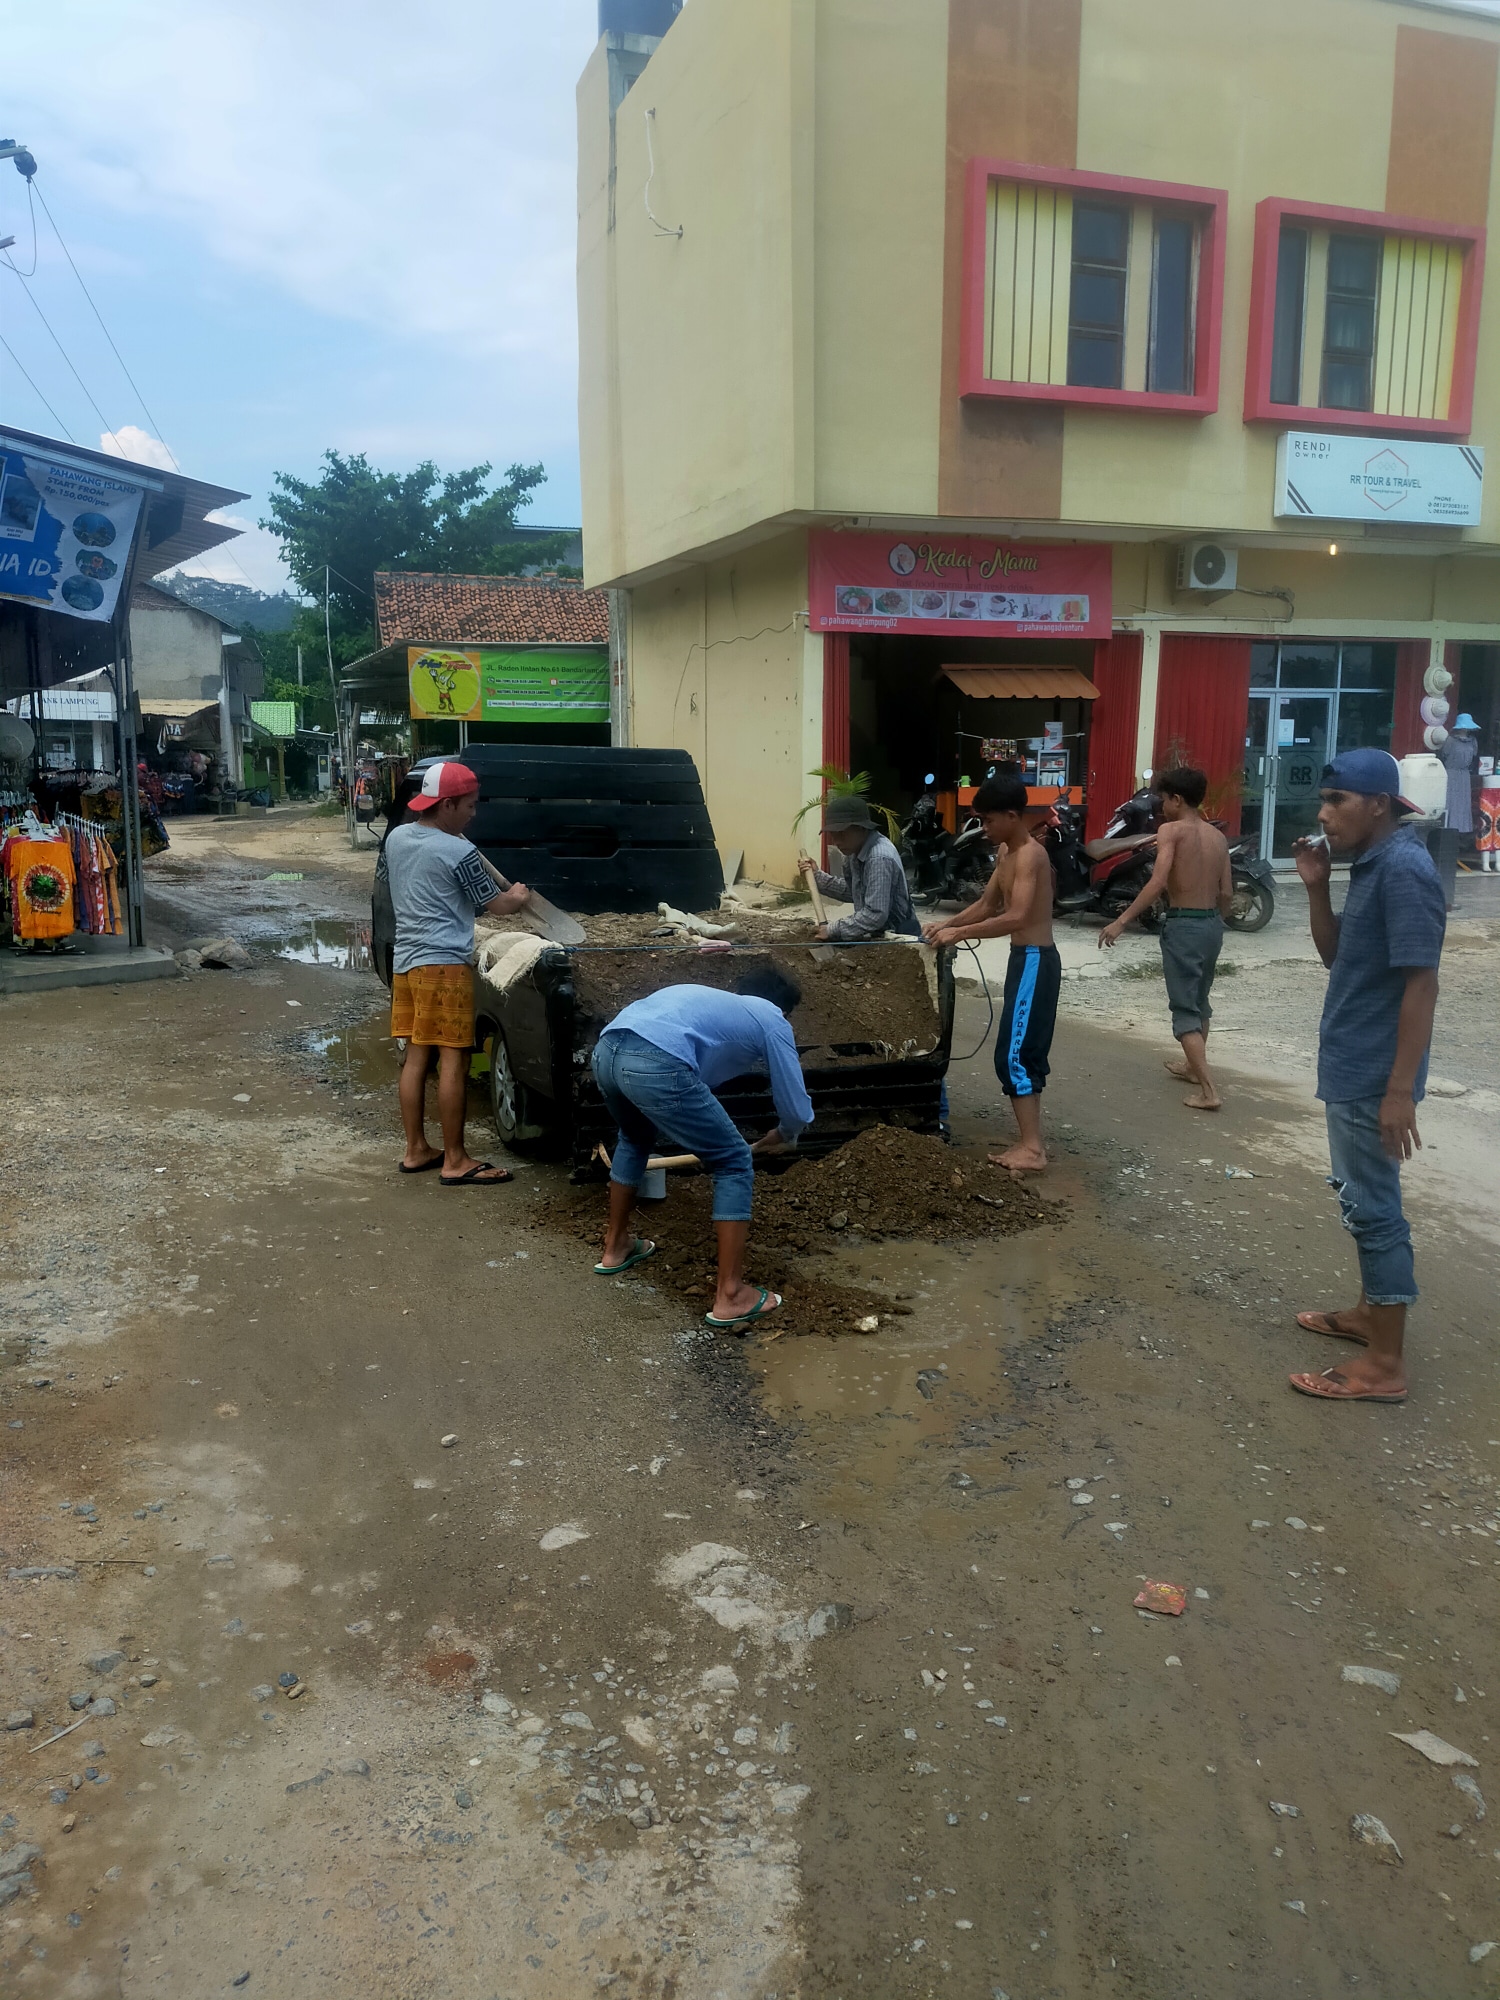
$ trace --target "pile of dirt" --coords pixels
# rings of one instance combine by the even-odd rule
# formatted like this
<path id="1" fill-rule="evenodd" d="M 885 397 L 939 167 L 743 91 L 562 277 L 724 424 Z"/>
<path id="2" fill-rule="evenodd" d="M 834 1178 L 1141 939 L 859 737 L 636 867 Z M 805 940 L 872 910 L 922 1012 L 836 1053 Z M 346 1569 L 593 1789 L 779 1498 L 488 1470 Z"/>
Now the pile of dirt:
<path id="1" fill-rule="evenodd" d="M 772 963 L 794 980 L 804 996 L 790 1018 L 800 1053 L 834 1061 L 833 1049 L 864 1048 L 867 1059 L 888 1060 L 897 1055 L 931 1052 L 938 1041 L 939 1020 L 924 954 L 910 943 L 881 943 L 815 955 L 803 944 L 726 952 L 698 950 L 691 946 L 654 950 L 577 950 L 573 955 L 573 981 L 581 1016 L 599 1031 L 627 1004 L 670 984 L 693 983 L 726 989 L 754 970 Z"/>
<path id="2" fill-rule="evenodd" d="M 755 1240 L 798 1251 L 827 1247 L 840 1236 L 879 1240 L 889 1236 L 941 1241 L 1018 1233 L 1049 1219 L 1050 1207 L 1034 1185 L 989 1164 L 986 1154 L 949 1147 L 936 1137 L 882 1124 L 869 1128 L 829 1155 L 796 1162 L 784 1172 L 757 1182 Z"/>
<path id="3" fill-rule="evenodd" d="M 989 1165 L 984 1153 L 948 1147 L 936 1138 L 886 1126 L 869 1128 L 836 1152 L 758 1175 L 746 1273 L 752 1282 L 783 1294 L 784 1305 L 766 1326 L 766 1334 L 852 1334 L 866 1316 L 905 1316 L 912 1309 L 899 1298 L 826 1280 L 803 1269 L 804 1256 L 846 1243 L 896 1237 L 943 1241 L 1015 1234 L 1053 1221 L 1061 1205 L 1042 1197 L 1036 1187 Z M 673 1174 L 666 1203 L 641 1205 L 637 1227 L 658 1244 L 657 1255 L 632 1276 L 692 1302 L 699 1314 L 711 1309 L 715 1280 L 711 1179 Z M 598 1184 L 571 1188 L 539 1205 L 534 1219 L 589 1246 L 596 1258 L 603 1229 L 606 1189 Z"/>

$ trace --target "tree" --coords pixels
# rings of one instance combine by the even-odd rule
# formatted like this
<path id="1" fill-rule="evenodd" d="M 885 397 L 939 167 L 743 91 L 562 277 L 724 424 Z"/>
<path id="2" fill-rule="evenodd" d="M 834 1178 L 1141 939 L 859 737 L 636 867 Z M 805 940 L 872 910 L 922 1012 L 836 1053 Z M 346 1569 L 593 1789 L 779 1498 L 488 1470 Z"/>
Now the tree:
<path id="1" fill-rule="evenodd" d="M 284 559 L 303 592 L 322 600 L 327 567 L 330 604 L 351 619 L 368 621 L 374 571 L 382 569 L 497 575 L 561 560 L 567 537 L 539 538 L 518 532 L 515 514 L 546 477 L 542 465 L 511 465 L 499 486 L 486 490 L 492 468 L 488 463 L 445 476 L 428 460 L 406 475 L 380 472 L 361 454 L 346 456 L 331 450 L 324 454 L 324 472 L 315 483 L 277 472 L 268 517 L 260 523 L 280 541 Z"/>
<path id="2" fill-rule="evenodd" d="M 516 512 L 546 479 L 542 465 L 511 465 L 501 483 L 491 489 L 489 463 L 445 476 L 428 460 L 404 475 L 381 472 L 363 455 L 328 450 L 320 477 L 312 483 L 285 473 L 275 473 L 269 515 L 259 523 L 276 537 L 297 586 L 317 603 L 301 609 L 288 634 L 257 634 L 267 669 L 267 693 L 275 681 L 279 698 L 296 699 L 295 652 L 302 644 L 306 682 L 302 711 L 307 722 L 333 716 L 328 651 L 336 669 L 377 649 L 373 580 L 376 570 L 428 571 L 476 575 L 514 574 L 524 567 L 556 566 L 566 552 L 568 536 L 545 537 L 517 528 Z"/>

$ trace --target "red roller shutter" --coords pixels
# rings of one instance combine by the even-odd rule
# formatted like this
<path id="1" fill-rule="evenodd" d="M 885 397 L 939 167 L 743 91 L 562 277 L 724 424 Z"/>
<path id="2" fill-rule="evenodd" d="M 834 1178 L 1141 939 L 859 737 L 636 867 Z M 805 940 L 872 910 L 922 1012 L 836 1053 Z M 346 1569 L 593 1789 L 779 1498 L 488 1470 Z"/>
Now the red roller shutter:
<path id="1" fill-rule="evenodd" d="M 1100 838 L 1114 809 L 1136 790 L 1135 766 L 1143 639 L 1138 634 L 1118 634 L 1096 645 L 1093 678 L 1100 694 L 1091 711 L 1086 780 L 1086 839 Z"/>
<path id="2" fill-rule="evenodd" d="M 1209 810 L 1237 834 L 1240 821 L 1240 787 L 1243 771 L 1252 642 L 1246 638 L 1224 638 L 1185 634 L 1162 637 L 1154 741 L 1154 768 L 1163 769 L 1178 761 L 1205 771 L 1209 784 Z"/>

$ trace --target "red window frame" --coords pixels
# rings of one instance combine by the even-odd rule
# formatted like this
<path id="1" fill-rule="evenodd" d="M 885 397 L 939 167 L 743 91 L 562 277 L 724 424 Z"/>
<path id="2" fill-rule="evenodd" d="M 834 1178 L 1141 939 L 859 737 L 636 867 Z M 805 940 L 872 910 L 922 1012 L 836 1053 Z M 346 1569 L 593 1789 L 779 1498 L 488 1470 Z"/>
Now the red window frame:
<path id="1" fill-rule="evenodd" d="M 1257 204 L 1254 242 L 1244 421 L 1273 423 L 1285 428 L 1308 426 L 1351 433 L 1399 437 L 1459 438 L 1471 431 L 1485 252 L 1485 228 L 1271 197 Z M 1269 392 L 1274 332 L 1278 249 L 1283 220 L 1460 243 L 1467 246 L 1456 333 L 1450 411 L 1446 418 L 1420 418 L 1271 402 Z"/>
<path id="2" fill-rule="evenodd" d="M 960 360 L 960 394 L 964 397 L 1031 401 L 1206 416 L 1218 409 L 1228 196 L 1225 190 L 977 157 L 969 163 L 966 197 L 963 309 Z M 986 228 L 988 188 L 992 180 L 1015 181 L 1189 209 L 1196 213 L 1200 228 L 1199 273 L 1195 335 L 1195 389 L 1187 394 L 1065 385 L 995 382 L 983 372 L 987 261 Z"/>

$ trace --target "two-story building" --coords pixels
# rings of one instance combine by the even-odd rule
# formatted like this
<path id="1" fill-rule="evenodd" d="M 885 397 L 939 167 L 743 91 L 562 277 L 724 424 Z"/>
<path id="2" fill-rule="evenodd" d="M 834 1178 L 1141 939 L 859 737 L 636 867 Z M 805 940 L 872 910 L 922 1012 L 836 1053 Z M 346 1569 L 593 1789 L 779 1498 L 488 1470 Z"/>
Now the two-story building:
<path id="1" fill-rule="evenodd" d="M 794 820 L 823 764 L 872 772 L 874 797 L 899 810 L 933 770 L 947 794 L 1014 754 L 1049 798 L 1065 784 L 1098 825 L 1148 770 L 1183 757 L 1209 770 L 1218 807 L 1281 859 L 1315 812 L 1318 773 L 1336 745 L 1431 749 L 1459 703 L 1478 717 L 1486 756 L 1500 749 L 1500 491 L 1484 489 L 1485 446 L 1500 435 L 1500 309 L 1485 270 L 1500 21 L 1482 0 L 800 0 L 603 0 L 601 41 L 579 84 L 581 413 L 586 577 L 619 590 L 620 731 L 694 754 L 721 840 L 744 848 L 749 873 L 790 877 Z"/>

